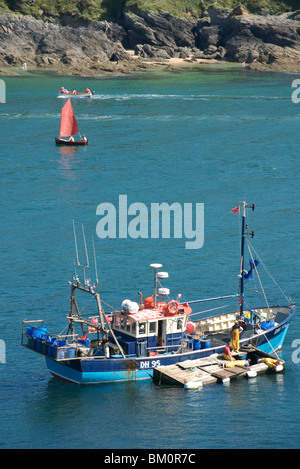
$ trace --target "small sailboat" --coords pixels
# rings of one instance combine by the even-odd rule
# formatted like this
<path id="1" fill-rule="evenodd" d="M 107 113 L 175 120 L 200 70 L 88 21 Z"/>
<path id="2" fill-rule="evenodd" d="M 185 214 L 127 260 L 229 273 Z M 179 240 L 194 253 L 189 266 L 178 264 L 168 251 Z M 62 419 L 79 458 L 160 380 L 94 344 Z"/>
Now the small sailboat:
<path id="1" fill-rule="evenodd" d="M 83 135 L 79 140 L 75 140 L 73 136 L 79 133 L 78 126 L 70 98 L 68 100 L 63 107 L 61 112 L 60 131 L 59 138 L 55 138 L 55 143 L 61 145 L 84 145 L 84 146 L 88 145 L 88 139 Z M 66 136 L 68 139 L 66 140 Z"/>
<path id="2" fill-rule="evenodd" d="M 67 315 L 67 327 L 58 335 L 49 332 L 42 320 L 23 320 L 22 345 L 44 356 L 48 370 L 55 376 L 74 383 L 102 383 L 146 379 L 153 378 L 154 368 L 200 359 L 224 352 L 224 347 L 232 340 L 231 335 L 236 326 L 239 325 L 239 343 L 240 349 L 254 348 L 267 354 L 272 354 L 281 349 L 292 318 L 295 312 L 295 303 L 287 297 L 288 303 L 283 305 L 270 305 L 266 298 L 266 306 L 260 305 L 249 306 L 246 302 L 244 291 L 244 281 L 250 280 L 255 273 L 258 277 L 258 261 L 252 257 L 253 248 L 248 239 L 249 234 L 253 238 L 254 232 L 247 233 L 246 208 L 254 210 L 254 206 L 242 202 L 235 212 L 241 212 L 241 253 L 239 277 L 239 292 L 234 294 L 190 301 L 182 301 L 180 293 L 175 299 L 171 299 L 169 289 L 162 287 L 161 282 L 169 277 L 168 273 L 160 271 L 162 264 L 150 264 L 154 271 L 154 286 L 153 295 L 144 297 L 139 291 L 139 303 L 127 299 L 122 302 L 121 308 L 108 313 L 104 311 L 98 288 L 98 279 L 95 252 L 94 256 L 96 280 L 94 285 L 85 277 L 89 264 L 84 232 L 83 236 L 86 254 L 86 266 L 79 263 L 75 226 L 74 232 L 77 266 L 83 269 L 81 278 L 75 273 L 69 283 L 71 291 L 70 298 L 70 309 Z M 211 314 L 216 308 L 209 308 L 205 311 L 192 312 L 192 308 L 196 303 L 216 302 L 234 297 L 232 308 L 216 315 Z M 79 308 L 77 296 L 93 296 L 96 304 L 95 311 L 92 315 L 86 313 L 84 308 Z M 245 270 L 245 244 L 247 244 L 251 259 L 249 272 Z M 192 320 L 194 314 L 199 318 Z"/>

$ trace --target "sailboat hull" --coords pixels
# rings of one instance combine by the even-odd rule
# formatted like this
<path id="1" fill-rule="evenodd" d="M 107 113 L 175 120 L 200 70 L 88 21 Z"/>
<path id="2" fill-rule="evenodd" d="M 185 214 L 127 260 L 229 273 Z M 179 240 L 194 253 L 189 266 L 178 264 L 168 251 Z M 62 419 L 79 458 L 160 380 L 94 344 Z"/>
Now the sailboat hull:
<path id="1" fill-rule="evenodd" d="M 55 143 L 58 145 L 76 146 L 86 146 L 88 145 L 88 141 L 71 141 L 65 140 L 61 138 L 55 138 Z"/>
<path id="2" fill-rule="evenodd" d="M 101 357 L 89 357 L 79 358 L 72 360 L 59 361 L 46 357 L 46 364 L 48 369 L 55 377 L 79 384 L 95 384 L 150 379 L 153 375 L 153 370 L 157 367 L 170 365 L 187 360 L 194 360 L 216 354 L 222 354 L 224 347 L 224 343 L 223 345 L 178 353 L 160 354 L 152 357 L 126 357 L 125 359 L 121 357 L 112 357 L 108 359 Z M 281 349 L 291 320 L 295 310 L 295 305 L 289 305 L 290 312 L 282 322 L 269 329 L 260 332 L 240 341 L 240 346 L 250 344 L 262 351 L 269 354 Z"/>

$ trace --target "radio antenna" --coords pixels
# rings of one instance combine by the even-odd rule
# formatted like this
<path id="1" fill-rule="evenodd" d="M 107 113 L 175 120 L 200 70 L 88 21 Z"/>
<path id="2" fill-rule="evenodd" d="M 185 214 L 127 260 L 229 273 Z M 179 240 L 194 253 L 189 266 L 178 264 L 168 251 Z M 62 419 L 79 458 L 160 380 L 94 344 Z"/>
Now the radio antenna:
<path id="1" fill-rule="evenodd" d="M 74 237 L 75 247 L 76 253 L 77 265 L 80 266 L 80 264 L 78 254 L 77 239 L 76 234 L 75 223 L 73 219 L 73 225 Z"/>
<path id="2" fill-rule="evenodd" d="M 85 249 L 87 264 L 88 265 L 82 265 L 79 260 L 78 249 L 76 232 L 75 225 L 75 223 L 73 219 L 73 224 L 74 236 L 76 255 L 77 265 L 83 269 L 84 286 L 86 283 L 85 272 L 86 271 L 84 270 L 89 268 L 89 262 L 87 249 L 85 235 L 84 228 L 82 224 L 82 231 Z"/>
<path id="3" fill-rule="evenodd" d="M 86 267 L 89 268 L 89 261 L 87 249 L 86 240 L 85 236 L 84 227 L 82 223 L 82 231 L 84 243 L 86 255 L 87 264 Z"/>
<path id="4" fill-rule="evenodd" d="M 94 241 L 94 237 L 92 236 L 93 247 L 94 261 L 95 268 L 96 282 L 96 287 L 98 287 L 99 280 L 98 279 L 97 263 L 96 262 L 95 248 Z"/>

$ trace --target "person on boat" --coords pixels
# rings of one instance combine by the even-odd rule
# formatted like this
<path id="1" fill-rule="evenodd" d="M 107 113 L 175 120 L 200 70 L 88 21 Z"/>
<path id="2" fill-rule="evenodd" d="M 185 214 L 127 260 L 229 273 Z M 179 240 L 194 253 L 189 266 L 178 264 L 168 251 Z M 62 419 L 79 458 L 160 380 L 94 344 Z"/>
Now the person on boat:
<path id="1" fill-rule="evenodd" d="M 242 315 L 237 315 L 236 319 L 238 323 L 240 328 L 240 332 L 242 332 L 246 326 L 246 315 L 244 316 L 245 315 L 240 316 Z M 251 315 L 247 316 L 249 317 L 250 316 L 251 318 Z"/>
<path id="2" fill-rule="evenodd" d="M 251 360 L 236 360 L 231 362 L 227 361 L 225 365 L 226 368 L 231 368 L 236 366 L 243 367 L 250 367 L 251 362 L 249 361 Z"/>
<path id="3" fill-rule="evenodd" d="M 73 89 L 73 94 L 76 95 L 77 93 L 76 89 Z"/>
<path id="4" fill-rule="evenodd" d="M 231 351 L 233 350 L 233 346 L 231 342 L 229 342 L 224 349 L 223 354 L 223 358 L 225 358 L 225 360 L 232 361 L 236 361 L 236 360 L 233 356 Z"/>
<path id="5" fill-rule="evenodd" d="M 239 351 L 239 342 L 240 334 L 243 329 L 243 327 L 242 329 L 237 321 L 232 328 L 231 333 L 231 342 L 234 350 L 237 352 Z"/>
<path id="6" fill-rule="evenodd" d="M 81 140 L 81 141 L 86 142 L 87 142 L 87 139 L 85 135 L 82 135 Z"/>
<path id="7" fill-rule="evenodd" d="M 264 362 L 269 368 L 274 369 L 275 369 L 277 365 L 280 365 L 280 361 L 275 359 L 270 358 L 266 357 L 268 358 L 262 358 L 258 360 L 258 363 Z"/>
<path id="8" fill-rule="evenodd" d="M 61 93 L 63 94 L 67 94 L 68 92 L 68 90 L 64 87 L 62 85 L 61 89 Z"/>
<path id="9" fill-rule="evenodd" d="M 75 142 L 75 140 L 73 136 L 71 135 L 68 140 L 68 141 L 73 142 Z"/>
<path id="10" fill-rule="evenodd" d="M 87 93 L 91 93 L 92 92 L 88 89 L 90 88 L 86 88 L 85 92 Z"/>

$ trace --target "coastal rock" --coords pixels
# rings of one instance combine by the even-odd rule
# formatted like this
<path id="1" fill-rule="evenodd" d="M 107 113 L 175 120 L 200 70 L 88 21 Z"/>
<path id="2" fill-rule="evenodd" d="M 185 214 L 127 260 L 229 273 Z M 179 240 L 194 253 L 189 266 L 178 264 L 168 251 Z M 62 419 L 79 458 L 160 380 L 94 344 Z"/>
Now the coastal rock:
<path id="1" fill-rule="evenodd" d="M 145 58 L 149 58 L 157 60 L 162 59 L 170 59 L 173 55 L 174 50 L 171 48 L 169 51 L 165 48 L 160 48 L 152 46 L 148 44 L 147 44 L 142 45 L 140 44 L 135 46 L 135 54 L 140 56 L 141 57 Z"/>
<path id="2" fill-rule="evenodd" d="M 83 65 L 90 66 L 94 63 L 123 60 L 131 61 L 131 57 L 125 50 L 120 41 L 116 37 L 124 37 L 123 30 L 119 25 L 115 26 L 106 22 L 90 24 L 86 27 L 62 26 L 55 23 L 45 23 L 29 16 L 11 14 L 0 16 L 0 61 L 1 65 L 10 64 L 21 64 L 25 62 L 29 64 L 44 66 L 61 64 L 70 66 Z"/>
<path id="3" fill-rule="evenodd" d="M 238 16 L 247 15 L 249 14 L 247 9 L 241 5 L 240 5 L 236 7 L 235 7 L 232 12 L 231 15 L 234 16 Z"/>
<path id="4" fill-rule="evenodd" d="M 234 24 L 223 32 L 228 35 L 222 38 L 227 52 L 225 56 L 231 60 L 240 62 L 245 61 L 251 63 L 254 55 L 257 61 L 264 63 L 270 63 L 276 60 L 290 56 L 291 60 L 295 60 L 300 59 L 300 23 L 283 17 L 267 17 L 269 18 L 247 16 L 242 18 L 238 25 Z"/>
<path id="5" fill-rule="evenodd" d="M 294 71 L 300 70 L 300 12 L 288 13 L 279 16 L 263 15 L 250 15 L 242 6 L 232 10 L 211 6 L 200 20 L 189 18 L 176 18 L 167 12 L 154 13 L 140 11 L 135 7 L 125 9 L 119 24 L 105 21 L 78 24 L 71 18 L 64 18 L 64 25 L 55 20 L 44 22 L 31 17 L 14 14 L 0 15 L 0 66 L 10 65 L 15 66 L 26 62 L 30 65 L 60 67 L 80 73 L 86 70 L 95 72 L 101 70 L 105 73 L 118 70 L 134 70 L 148 66 L 177 57 L 190 61 L 202 58 L 243 62 L 257 66 L 270 66 L 279 68 L 282 62 L 282 69 Z M 128 48 L 134 51 L 135 56 L 127 52 Z"/>
<path id="6" fill-rule="evenodd" d="M 207 12 L 208 18 L 207 18 L 211 25 L 222 25 L 227 23 L 230 16 L 232 12 L 232 10 L 228 8 L 222 8 L 215 6 L 211 5 L 207 10 Z"/>
<path id="7" fill-rule="evenodd" d="M 299 10 L 293 13 L 288 15 L 288 19 L 299 21 L 300 21 L 300 12 Z"/>
<path id="8" fill-rule="evenodd" d="M 168 55 L 173 49 L 173 54 L 178 47 L 195 47 L 195 36 L 193 31 L 196 26 L 197 22 L 194 20 L 183 18 L 178 19 L 166 12 L 161 12 L 159 15 L 152 12 L 141 12 L 135 9 L 134 11 L 126 11 L 124 15 L 124 27 L 127 32 L 128 47 L 133 49 L 139 44 L 147 44 L 162 49 L 168 48 Z"/>
<path id="9" fill-rule="evenodd" d="M 205 26 L 202 27 L 200 24 L 200 27 L 197 32 L 196 43 L 198 45 L 199 49 L 203 50 L 210 46 L 211 45 L 218 46 L 220 42 L 221 38 L 221 31 L 219 25 Z"/>
<path id="10" fill-rule="evenodd" d="M 125 12 L 124 28 L 127 32 L 128 47 L 135 49 L 135 53 L 141 57 L 153 59 L 172 57 L 178 57 L 179 47 L 186 47 L 195 58 L 216 59 L 220 60 L 225 59 L 236 62 L 256 62 L 268 64 L 285 59 L 289 55 L 296 64 L 300 53 L 299 49 L 300 41 L 299 33 L 300 27 L 297 15 L 285 14 L 277 17 L 271 16 L 250 15 L 244 7 L 240 6 L 232 10 L 210 6 L 207 11 L 204 18 L 196 22 L 190 19 L 176 19 L 166 12 L 162 12 L 158 15 L 151 12 L 141 12 L 136 9 Z M 181 53 L 181 57 L 188 58 L 187 54 Z"/>
<path id="11" fill-rule="evenodd" d="M 196 29 L 196 44 L 202 50 L 212 50 L 212 46 L 224 48 L 226 50 L 225 59 L 236 62 L 257 62 L 263 64 L 272 64 L 276 62 L 284 61 L 286 66 L 287 57 L 290 57 L 290 65 L 289 69 L 293 69 L 298 70 L 298 62 L 300 62 L 300 25 L 297 14 L 285 14 L 278 16 L 270 16 L 250 15 L 245 13 L 239 16 L 233 14 L 235 10 L 231 13 L 227 10 L 212 7 L 208 8 L 209 26 L 203 24 L 199 22 Z M 236 10 L 239 14 L 243 10 Z"/>

